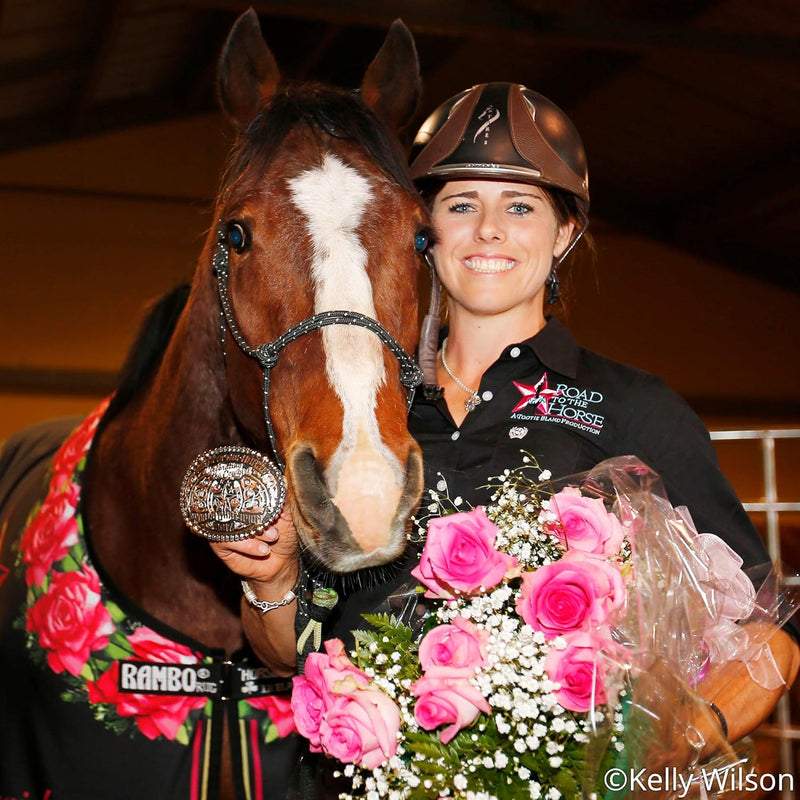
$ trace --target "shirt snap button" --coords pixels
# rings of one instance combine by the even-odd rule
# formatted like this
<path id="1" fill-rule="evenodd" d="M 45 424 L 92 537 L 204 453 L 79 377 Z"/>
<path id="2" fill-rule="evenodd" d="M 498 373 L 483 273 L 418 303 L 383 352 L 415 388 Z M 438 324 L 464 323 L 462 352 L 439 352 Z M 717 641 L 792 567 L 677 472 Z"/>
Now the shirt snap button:
<path id="1" fill-rule="evenodd" d="M 515 346 L 509 351 L 509 355 L 514 358 L 518 358 L 521 353 L 521 349 L 520 348 Z"/>
<path id="2" fill-rule="evenodd" d="M 493 393 L 489 390 L 487 390 L 482 393 L 481 397 L 483 401 L 488 401 L 492 400 L 493 396 Z"/>
<path id="3" fill-rule="evenodd" d="M 458 439 L 460 436 L 460 432 L 455 430 L 451 436 L 451 439 L 454 441 Z"/>

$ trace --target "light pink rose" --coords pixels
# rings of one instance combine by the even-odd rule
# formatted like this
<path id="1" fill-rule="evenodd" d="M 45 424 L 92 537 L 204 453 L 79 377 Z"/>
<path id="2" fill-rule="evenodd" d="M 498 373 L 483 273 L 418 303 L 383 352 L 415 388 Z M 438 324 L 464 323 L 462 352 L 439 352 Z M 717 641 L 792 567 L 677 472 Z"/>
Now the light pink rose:
<path id="1" fill-rule="evenodd" d="M 516 610 L 528 625 L 535 630 L 540 631 L 548 638 L 605 624 L 612 612 L 624 608 L 626 599 L 624 582 L 619 571 L 612 565 L 602 559 L 576 550 L 569 551 L 558 561 L 541 567 L 533 572 L 523 573 L 522 590 L 516 604 Z"/>
<path id="2" fill-rule="evenodd" d="M 485 665 L 489 634 L 487 630 L 481 629 L 469 620 L 462 617 L 455 617 L 450 624 L 437 626 L 427 633 L 420 643 L 418 654 L 421 667 L 424 671 L 434 666 L 458 668 L 466 668 L 473 672 L 477 668 Z"/>
<path id="3" fill-rule="evenodd" d="M 310 653 L 305 662 L 304 676 L 294 676 L 291 705 L 295 723 L 300 734 L 309 740 L 311 752 L 318 752 L 322 749 L 321 740 L 321 724 L 326 713 L 336 700 L 337 696 L 351 695 L 358 689 L 367 689 L 370 685 L 370 679 L 350 661 L 345 652 L 343 642 L 339 639 L 331 639 L 324 642 L 325 653 Z"/>
<path id="4" fill-rule="evenodd" d="M 249 704 L 254 707 L 267 712 L 271 721 L 275 726 L 279 737 L 283 738 L 296 730 L 290 696 L 284 695 L 266 695 L 249 699 Z"/>
<path id="5" fill-rule="evenodd" d="M 553 496 L 548 505 L 550 512 L 556 514 L 557 520 L 550 519 L 547 512 L 542 513 L 549 531 L 557 536 L 565 549 L 575 549 L 609 558 L 618 553 L 624 539 L 624 529 L 616 515 L 607 511 L 602 500 L 583 496 L 577 487 L 567 487 Z"/>
<path id="6" fill-rule="evenodd" d="M 458 513 L 436 518 L 430 521 L 424 550 L 419 565 L 410 573 L 427 588 L 425 597 L 451 599 L 458 595 L 469 596 L 494 587 L 517 565 L 516 559 L 494 549 L 497 528 L 488 518 L 482 508 L 478 507 L 470 512 Z"/>
<path id="7" fill-rule="evenodd" d="M 481 712 L 490 713 L 491 709 L 485 697 L 469 682 L 470 671 L 454 669 L 446 667 L 432 667 L 410 687 L 411 694 L 418 698 L 414 708 L 415 719 L 424 730 L 433 730 L 443 725 L 448 725 L 439 734 L 440 741 L 446 745 L 461 730 L 473 724 Z"/>
<path id="8" fill-rule="evenodd" d="M 20 547 L 23 562 L 26 566 L 25 578 L 28 586 L 39 586 L 54 564 L 66 556 L 69 548 L 78 542 L 78 530 L 75 515 L 75 510 L 80 489 L 76 484 L 70 482 L 62 492 L 48 494 L 38 512 L 22 536 Z"/>
<path id="9" fill-rule="evenodd" d="M 347 693 L 357 686 L 368 687 L 370 683 L 368 676 L 354 665 L 346 655 L 343 642 L 339 639 L 331 639 L 324 642 L 325 653 L 310 653 L 306 661 L 304 672 L 307 679 L 318 688 L 321 694 L 327 695 L 333 693 Z"/>
<path id="10" fill-rule="evenodd" d="M 545 660 L 545 669 L 551 680 L 561 686 L 555 693 L 559 704 L 566 709 L 578 712 L 588 712 L 595 705 L 605 704 L 606 700 L 602 666 L 596 658 L 597 651 L 601 645 L 596 638 L 587 633 L 577 633 L 567 637 L 567 646 L 565 650 L 551 648 Z"/>
<path id="11" fill-rule="evenodd" d="M 118 714 L 123 717 L 133 717 L 140 731 L 151 740 L 161 736 L 173 741 L 191 711 L 206 706 L 207 697 L 198 696 L 135 693 L 119 691 L 119 661 L 114 661 L 109 669 L 96 681 L 87 683 L 90 703 L 107 703 L 115 706 Z M 147 627 L 141 626 L 127 639 L 133 650 L 132 660 L 154 663 L 183 664 L 196 664 L 202 660 L 186 646 L 168 640 Z"/>
<path id="12" fill-rule="evenodd" d="M 104 649 L 115 630 L 113 621 L 101 601 L 99 577 L 92 568 L 84 565 L 81 570 L 65 573 L 55 572 L 47 592 L 29 609 L 27 617 L 27 629 L 38 634 L 40 646 L 47 651 L 47 662 L 55 673 L 66 671 L 75 676 L 79 675 L 87 662 L 92 651 Z"/>
<path id="13" fill-rule="evenodd" d="M 326 699 L 329 695 L 320 690 L 317 685 L 303 676 L 294 676 L 291 700 L 291 707 L 295 726 L 300 735 L 309 740 L 309 747 L 312 752 L 321 752 L 320 733 L 320 723 L 327 704 Z"/>
<path id="14" fill-rule="evenodd" d="M 344 763 L 355 763 L 367 769 L 374 769 L 396 754 L 398 733 L 400 729 L 400 715 L 398 706 L 381 690 L 357 688 L 351 694 L 336 696 L 329 708 L 324 713 L 320 721 L 319 736 L 322 751 Z"/>

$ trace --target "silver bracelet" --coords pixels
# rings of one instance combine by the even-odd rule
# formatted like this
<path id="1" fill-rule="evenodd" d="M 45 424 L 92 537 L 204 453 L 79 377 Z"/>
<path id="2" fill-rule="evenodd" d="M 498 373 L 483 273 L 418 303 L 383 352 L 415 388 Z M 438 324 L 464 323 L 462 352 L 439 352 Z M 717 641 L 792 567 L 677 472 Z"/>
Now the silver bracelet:
<path id="1" fill-rule="evenodd" d="M 247 580 L 242 580 L 241 583 L 244 595 L 249 604 L 263 613 L 271 611 L 289 604 L 297 597 L 295 591 L 298 587 L 297 585 L 292 589 L 288 591 L 280 601 L 262 601 L 257 598 Z"/>

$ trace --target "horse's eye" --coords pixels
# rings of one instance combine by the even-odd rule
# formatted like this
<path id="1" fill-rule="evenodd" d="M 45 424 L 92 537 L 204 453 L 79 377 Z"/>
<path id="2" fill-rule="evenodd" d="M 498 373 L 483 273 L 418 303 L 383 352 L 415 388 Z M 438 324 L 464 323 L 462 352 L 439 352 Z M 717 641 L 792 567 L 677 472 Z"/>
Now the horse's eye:
<path id="1" fill-rule="evenodd" d="M 228 223 L 227 228 L 227 238 L 230 245 L 236 253 L 241 254 L 245 252 L 249 248 L 250 242 L 250 238 L 249 233 L 244 225 L 239 222 L 233 221 Z"/>
<path id="2" fill-rule="evenodd" d="M 418 232 L 415 237 L 415 250 L 419 253 L 423 253 L 428 246 L 429 242 L 429 238 L 426 232 Z"/>

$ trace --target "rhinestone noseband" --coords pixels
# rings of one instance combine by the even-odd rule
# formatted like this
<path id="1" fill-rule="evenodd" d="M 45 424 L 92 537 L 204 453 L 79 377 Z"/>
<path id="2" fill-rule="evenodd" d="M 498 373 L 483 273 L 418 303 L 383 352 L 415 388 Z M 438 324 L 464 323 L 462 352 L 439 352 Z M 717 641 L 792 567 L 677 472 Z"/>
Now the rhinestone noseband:
<path id="1" fill-rule="evenodd" d="M 229 249 L 225 226 L 221 223 L 218 228 L 217 244 L 212 263 L 217 279 L 220 302 L 225 326 L 242 352 L 257 361 L 262 368 L 263 378 L 263 403 L 265 424 L 274 458 L 281 471 L 285 473 L 285 465 L 279 454 L 269 408 L 269 395 L 271 370 L 276 366 L 281 352 L 285 346 L 306 334 L 333 325 L 355 325 L 371 331 L 388 347 L 399 363 L 401 384 L 407 389 L 407 409 L 411 407 L 416 389 L 423 381 L 422 371 L 413 359 L 379 322 L 361 313 L 344 310 L 336 310 L 317 313 L 295 324 L 274 340 L 254 348 L 247 343 L 238 326 L 231 305 L 228 292 L 229 266 Z"/>

